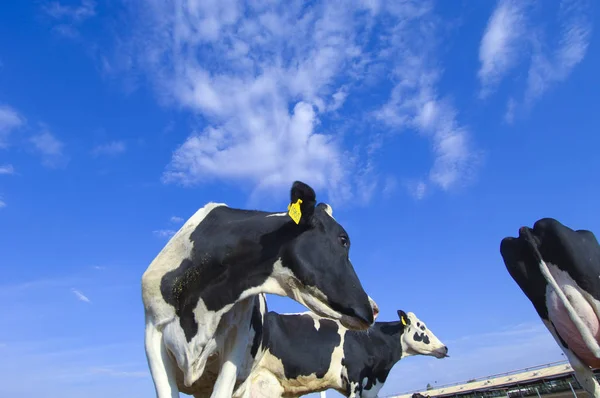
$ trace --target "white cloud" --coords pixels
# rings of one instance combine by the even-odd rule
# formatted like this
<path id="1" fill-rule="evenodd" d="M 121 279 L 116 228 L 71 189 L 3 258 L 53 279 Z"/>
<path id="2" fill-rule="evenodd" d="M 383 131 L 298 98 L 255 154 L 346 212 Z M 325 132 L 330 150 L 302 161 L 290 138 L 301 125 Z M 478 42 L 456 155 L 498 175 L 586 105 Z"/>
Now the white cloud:
<path id="1" fill-rule="evenodd" d="M 154 234 L 159 237 L 164 238 L 171 238 L 176 232 L 176 231 L 168 229 L 159 229 L 161 230 L 157 230 L 153 231 Z"/>
<path id="2" fill-rule="evenodd" d="M 180 217 L 176 216 L 172 216 L 170 219 L 170 222 L 175 224 L 179 224 L 183 223 L 184 219 Z"/>
<path id="3" fill-rule="evenodd" d="M 30 142 L 33 144 L 35 151 L 39 153 L 42 159 L 42 163 L 44 166 L 53 168 L 60 167 L 64 167 L 68 161 L 68 158 L 63 154 L 64 144 L 51 133 L 44 126 L 40 132 L 30 138 Z"/>
<path id="4" fill-rule="evenodd" d="M 561 0 L 559 12 L 560 28 L 560 34 L 555 46 L 549 46 L 541 42 L 540 36 L 534 41 L 533 54 L 529 70 L 525 98 L 526 102 L 530 103 L 549 89 L 551 85 L 565 80 L 570 74 L 576 65 L 582 61 L 586 54 L 590 39 L 592 29 L 589 2 L 580 0 Z M 549 47 L 555 47 L 551 54 L 547 54 L 545 49 Z"/>
<path id="5" fill-rule="evenodd" d="M 481 64 L 478 74 L 481 85 L 480 97 L 485 97 L 494 90 L 500 81 L 509 70 L 515 66 L 524 40 L 525 40 L 527 0 L 500 0 L 489 20 L 480 44 L 479 53 L 479 59 Z"/>
<path id="6" fill-rule="evenodd" d="M 0 105 L 0 149 L 4 148 L 8 146 L 8 139 L 11 132 L 20 127 L 25 123 L 25 119 L 14 109 L 8 106 L 4 105 Z"/>
<path id="7" fill-rule="evenodd" d="M 117 64 L 132 70 L 143 70 L 149 74 L 163 104 L 181 106 L 202 115 L 203 125 L 197 127 L 175 151 L 163 175 L 163 182 L 193 185 L 218 180 L 225 180 L 254 188 L 253 195 L 274 188 L 286 188 L 293 179 L 303 179 L 319 190 L 328 189 L 330 201 L 342 201 L 353 196 L 365 201 L 385 184 L 380 182 L 370 145 L 376 137 L 362 136 L 358 127 L 362 115 L 350 114 L 342 123 L 354 124 L 354 129 L 330 123 L 339 110 L 366 87 L 386 79 L 395 67 L 396 84 L 403 85 L 398 70 L 408 67 L 423 87 L 410 93 L 410 98 L 401 98 L 403 103 L 418 102 L 419 96 L 430 90 L 430 100 L 437 104 L 441 101 L 434 93 L 434 82 L 424 82 L 434 70 L 422 68 L 420 52 L 427 40 L 436 39 L 426 31 L 435 20 L 431 3 L 418 1 L 394 2 L 353 2 L 344 7 L 328 2 L 306 3 L 298 0 L 283 3 L 226 1 L 212 2 L 151 0 L 132 2 L 133 29 L 132 40 L 119 40 L 119 57 L 109 62 L 111 70 L 118 70 Z M 465 128 L 458 126 L 454 119 L 447 121 L 453 129 L 443 131 L 445 126 L 437 125 L 430 134 L 436 154 L 430 180 L 446 189 L 459 181 L 470 160 L 470 149 Z M 395 98 L 386 109 L 390 120 L 402 119 L 408 112 L 398 109 L 399 98 Z M 368 143 L 347 151 L 349 141 L 357 138 Z M 414 105 L 409 112 L 416 113 L 420 109 Z M 403 49 L 408 41 L 412 52 Z M 356 172 L 367 168 L 368 174 Z M 380 106 L 369 102 L 371 109 Z"/>
<path id="8" fill-rule="evenodd" d="M 96 146 L 92 151 L 93 155 L 97 156 L 102 155 L 115 156 L 124 153 L 126 150 L 126 144 L 122 141 L 114 141 L 101 145 Z"/>
<path id="9" fill-rule="evenodd" d="M 90 299 L 86 296 L 80 291 L 76 289 L 72 288 L 71 290 L 77 298 L 79 300 L 87 303 L 91 303 Z"/>
<path id="10" fill-rule="evenodd" d="M 1 165 L 0 168 L 0 175 L 11 175 L 15 173 L 14 167 L 10 164 L 5 164 L 7 165 Z"/>
<path id="11" fill-rule="evenodd" d="M 5 207 L 7 206 L 6 202 L 3 201 L 1 197 L 0 198 L 0 209 Z"/>

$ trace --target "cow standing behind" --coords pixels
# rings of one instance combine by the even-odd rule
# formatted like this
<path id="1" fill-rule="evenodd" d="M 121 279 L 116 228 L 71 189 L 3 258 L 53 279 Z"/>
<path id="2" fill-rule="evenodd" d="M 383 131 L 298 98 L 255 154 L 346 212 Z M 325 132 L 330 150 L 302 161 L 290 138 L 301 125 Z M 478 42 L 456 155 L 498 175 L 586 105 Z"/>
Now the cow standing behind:
<path id="1" fill-rule="evenodd" d="M 253 337 L 249 325 L 261 293 L 270 293 L 291 298 L 318 314 L 338 320 L 350 329 L 363 330 L 372 325 L 377 315 L 377 307 L 364 291 L 349 259 L 350 240 L 342 226 L 333 219 L 330 206 L 316 203 L 315 192 L 306 184 L 296 181 L 292 186 L 289 213 L 274 213 L 229 208 L 226 204 L 210 203 L 197 211 L 170 240 L 148 267 L 142 278 L 142 296 L 145 314 L 145 350 L 158 398 L 174 398 L 197 383 L 211 386 L 211 397 L 231 398 L 237 381 L 249 373 L 252 362 L 249 353 Z"/>
<path id="2" fill-rule="evenodd" d="M 576 378 L 584 389 L 595 398 L 600 398 L 600 387 L 591 369 L 600 367 L 600 246 L 592 232 L 585 230 L 572 230 L 551 217 L 535 221 L 533 229 L 525 227 L 520 228 L 518 238 L 507 237 L 501 241 L 500 252 L 509 273 L 530 301 L 544 324 L 567 357 L 574 370 Z"/>
<path id="3" fill-rule="evenodd" d="M 375 397 L 383 386 L 391 369 L 400 359 L 415 355 L 425 355 L 443 358 L 447 356 L 448 348 L 412 313 L 398 310 L 400 321 L 390 322 L 377 322 L 366 331 L 350 331 L 339 322 L 320 317 L 310 312 L 295 314 L 280 314 L 269 311 L 264 318 L 260 347 L 252 349 L 264 353 L 253 370 L 246 387 L 251 389 L 251 398 L 294 397 L 330 389 L 334 389 L 347 397 Z"/>

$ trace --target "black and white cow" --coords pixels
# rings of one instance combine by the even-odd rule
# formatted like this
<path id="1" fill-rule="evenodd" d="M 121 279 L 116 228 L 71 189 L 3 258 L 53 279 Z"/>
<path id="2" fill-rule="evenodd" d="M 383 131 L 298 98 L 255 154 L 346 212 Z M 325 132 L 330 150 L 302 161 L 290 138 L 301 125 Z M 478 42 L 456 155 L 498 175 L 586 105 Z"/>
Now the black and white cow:
<path id="1" fill-rule="evenodd" d="M 281 397 L 295 397 L 311 393 L 334 389 L 347 397 L 375 397 L 383 386 L 391 369 L 400 359 L 415 355 L 425 355 L 443 358 L 447 356 L 448 348 L 412 313 L 397 311 L 400 320 L 393 322 L 377 322 L 366 331 L 351 331 L 344 327 L 340 322 L 320 317 L 311 312 L 295 314 L 279 314 L 271 311 L 266 314 L 259 351 L 265 352 L 251 373 L 247 387 L 251 390 L 250 396 L 254 398 Z"/>
<path id="2" fill-rule="evenodd" d="M 519 238 L 507 237 L 501 241 L 500 252 L 509 273 L 532 304 L 539 316 L 567 357 L 575 372 L 575 376 L 584 389 L 594 397 L 600 398 L 600 387 L 590 368 L 600 368 L 600 246 L 592 232 L 585 230 L 572 230 L 553 218 L 543 218 L 534 223 L 533 229 L 526 227 L 519 228 Z"/>
<path id="3" fill-rule="evenodd" d="M 338 320 L 351 329 L 363 330 L 372 325 L 377 315 L 377 307 L 364 290 L 349 259 L 350 240 L 344 228 L 334 220 L 330 206 L 316 203 L 315 191 L 305 183 L 295 181 L 291 189 L 291 202 L 287 212 L 276 213 L 236 209 L 221 203 L 209 203 L 195 213 L 170 240 L 148 267 L 142 278 L 142 295 L 145 313 L 145 350 L 158 398 L 177 397 L 204 376 L 209 379 L 199 381 L 212 389 L 211 397 L 231 397 L 237 380 L 249 373 L 252 362 L 250 348 L 252 344 L 251 317 L 264 292 L 287 296 L 323 316 Z"/>

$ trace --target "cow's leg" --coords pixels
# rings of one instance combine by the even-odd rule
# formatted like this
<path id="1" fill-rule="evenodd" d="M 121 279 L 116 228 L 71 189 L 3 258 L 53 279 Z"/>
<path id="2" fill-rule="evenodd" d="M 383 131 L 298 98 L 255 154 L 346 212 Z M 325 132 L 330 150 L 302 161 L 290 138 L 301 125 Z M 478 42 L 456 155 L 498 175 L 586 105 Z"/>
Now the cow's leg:
<path id="1" fill-rule="evenodd" d="M 229 331 L 224 342 L 223 357 L 222 365 L 210 398 L 231 398 L 236 384 L 238 369 L 246 358 L 249 341 L 249 331 L 248 327 L 252 313 L 254 297 L 252 297 L 236 304 L 230 311 L 235 311 L 232 316 L 227 316 L 222 319 L 222 322 L 229 323 Z M 240 314 L 240 316 L 235 315 Z"/>
<path id="2" fill-rule="evenodd" d="M 145 339 L 145 349 L 148 363 L 155 388 L 157 398 L 179 398 L 179 393 L 176 382 L 175 369 L 173 362 L 169 356 L 163 340 L 163 335 L 156 327 L 152 321 L 150 316 L 146 314 Z"/>
<path id="3" fill-rule="evenodd" d="M 569 349 L 563 346 L 563 344 L 553 324 L 548 320 L 543 319 L 543 322 L 553 337 L 556 342 L 564 353 L 573 369 L 577 380 L 583 389 L 595 398 L 600 398 L 600 386 L 596 379 L 594 374 L 590 368 L 579 360 L 579 358 Z"/>

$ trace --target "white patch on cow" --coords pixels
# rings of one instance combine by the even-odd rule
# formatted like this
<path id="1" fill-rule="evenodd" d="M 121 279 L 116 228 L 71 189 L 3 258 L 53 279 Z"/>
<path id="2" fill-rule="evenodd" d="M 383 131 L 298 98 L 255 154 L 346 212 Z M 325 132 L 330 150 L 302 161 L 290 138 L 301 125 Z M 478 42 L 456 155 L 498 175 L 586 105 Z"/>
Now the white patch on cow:
<path id="1" fill-rule="evenodd" d="M 266 217 L 277 217 L 286 216 L 289 214 L 286 212 L 282 212 L 278 213 L 275 213 L 267 215 Z"/>
<path id="2" fill-rule="evenodd" d="M 325 209 L 324 209 L 327 214 L 332 218 L 335 219 L 332 214 L 333 211 L 331 206 L 329 204 L 325 204 Z"/>
<path id="3" fill-rule="evenodd" d="M 358 387 L 359 386 L 357 382 L 350 382 L 350 395 L 347 397 L 352 398 L 356 398 L 357 391 Z"/>
<path id="4" fill-rule="evenodd" d="M 547 264 L 542 260 L 539 265 L 541 271 L 548 284 L 546 288 L 546 305 L 551 319 L 561 336 L 584 363 L 596 367 L 600 366 L 600 346 L 598 342 L 600 335 L 600 321 L 597 314 L 598 303 L 594 300 L 588 301 L 591 296 L 586 297 L 582 288 L 578 286 L 568 273 L 551 264 Z"/>

